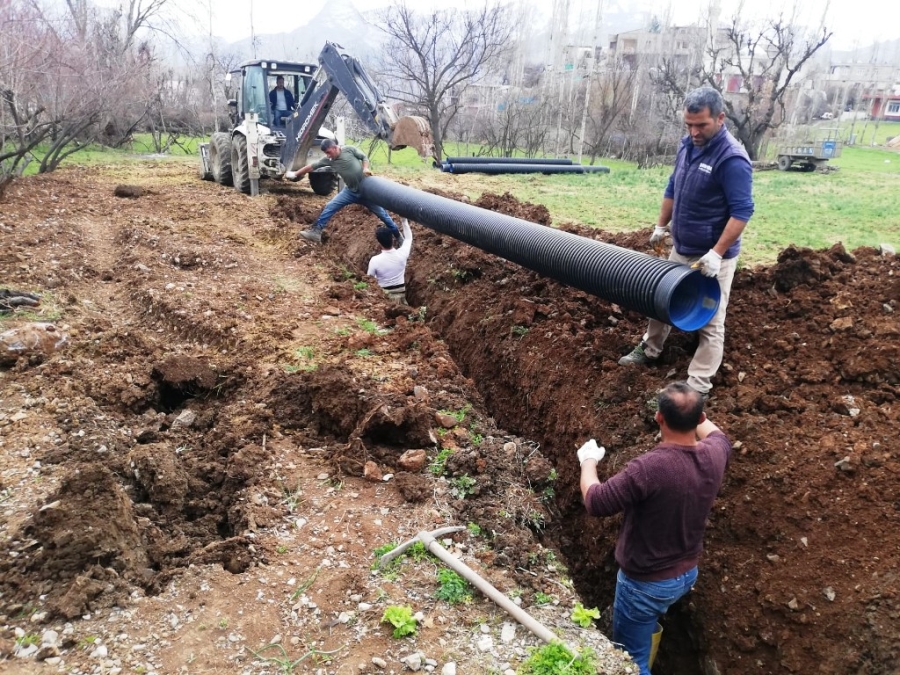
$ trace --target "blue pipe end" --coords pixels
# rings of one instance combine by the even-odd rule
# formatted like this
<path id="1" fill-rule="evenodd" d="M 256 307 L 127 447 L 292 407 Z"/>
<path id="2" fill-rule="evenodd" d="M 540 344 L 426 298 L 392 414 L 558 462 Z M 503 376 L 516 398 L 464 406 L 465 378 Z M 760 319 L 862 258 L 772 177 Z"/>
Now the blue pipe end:
<path id="1" fill-rule="evenodd" d="M 675 281 L 675 286 L 668 298 L 667 312 L 669 319 L 668 323 L 684 331 L 696 331 L 708 324 L 716 314 L 721 297 L 721 291 L 717 279 L 704 276 L 699 270 L 691 270 L 686 266 L 680 266 L 681 270 L 680 278 Z M 664 282 L 661 286 L 667 286 Z"/>

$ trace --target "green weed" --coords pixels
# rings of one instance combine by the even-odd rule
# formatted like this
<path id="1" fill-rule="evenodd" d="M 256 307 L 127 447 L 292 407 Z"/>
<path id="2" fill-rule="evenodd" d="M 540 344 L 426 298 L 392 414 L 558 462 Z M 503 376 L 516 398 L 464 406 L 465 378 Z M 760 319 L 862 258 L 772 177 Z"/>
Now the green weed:
<path id="1" fill-rule="evenodd" d="M 365 290 L 369 287 L 367 283 L 363 281 L 359 281 L 359 282 L 354 283 L 353 288 L 356 290 Z"/>
<path id="2" fill-rule="evenodd" d="M 438 599 L 443 600 L 449 604 L 453 605 L 465 602 L 470 602 L 472 598 L 470 586 L 466 580 L 453 570 L 446 568 L 440 568 L 436 574 L 439 585 L 436 595 Z"/>
<path id="3" fill-rule="evenodd" d="M 580 602 L 576 602 L 571 617 L 572 621 L 583 628 L 587 628 L 592 625 L 592 621 L 600 618 L 600 613 L 598 608 L 594 608 L 586 609 Z"/>
<path id="4" fill-rule="evenodd" d="M 584 648 L 580 654 L 575 654 L 560 642 L 553 642 L 536 648 L 530 648 L 532 652 L 528 659 L 523 662 L 517 671 L 517 675 L 595 675 L 597 671 L 594 652 L 589 648 Z"/>
<path id="5" fill-rule="evenodd" d="M 417 623 L 412 614 L 411 608 L 407 606 L 389 606 L 386 609 L 381 620 L 382 623 L 389 623 L 394 626 L 393 635 L 394 638 L 400 638 L 409 635 L 415 635 L 417 631 Z"/>
<path id="6" fill-rule="evenodd" d="M 511 333 L 516 336 L 521 337 L 525 335 L 529 332 L 529 328 L 519 325 L 514 325 L 511 329 Z"/>
<path id="7" fill-rule="evenodd" d="M 474 489 L 477 484 L 477 480 L 465 474 L 464 475 L 451 479 L 450 482 L 451 487 L 450 490 L 451 495 L 458 499 L 464 499 L 469 495 L 474 493 Z"/>
<path id="8" fill-rule="evenodd" d="M 442 448 L 433 461 L 429 464 L 428 468 L 429 472 L 436 476 L 444 475 L 446 467 L 446 462 L 453 453 L 452 448 Z"/>
<path id="9" fill-rule="evenodd" d="M 373 352 L 367 348 L 363 348 L 356 351 L 355 355 L 362 358 L 366 358 L 374 356 Z"/>
<path id="10" fill-rule="evenodd" d="M 255 657 L 265 662 L 273 663 L 277 665 L 280 672 L 285 674 L 294 672 L 294 668 L 299 664 L 310 657 L 316 664 L 320 665 L 328 661 L 327 657 L 335 654 L 346 648 L 342 646 L 337 649 L 329 651 L 318 650 L 313 647 L 307 647 L 308 651 L 300 657 L 296 659 L 291 659 L 288 655 L 284 647 L 279 643 L 273 643 L 263 647 L 256 651 L 252 649 L 249 650 Z M 277 649 L 281 655 L 273 656 L 263 656 L 263 653 L 272 649 Z"/>
<path id="11" fill-rule="evenodd" d="M 541 606 L 551 604 L 554 600 L 553 596 L 539 591 L 534 594 L 534 605 Z"/>
<path id="12" fill-rule="evenodd" d="M 480 536 L 482 533 L 482 528 L 477 524 L 471 522 L 467 524 L 467 529 L 469 533 L 473 536 Z"/>

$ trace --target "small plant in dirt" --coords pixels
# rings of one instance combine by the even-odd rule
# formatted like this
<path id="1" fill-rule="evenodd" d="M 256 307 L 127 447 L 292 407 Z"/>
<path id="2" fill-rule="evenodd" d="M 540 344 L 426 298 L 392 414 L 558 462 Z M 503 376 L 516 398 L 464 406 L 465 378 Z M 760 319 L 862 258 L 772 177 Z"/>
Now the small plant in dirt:
<path id="1" fill-rule="evenodd" d="M 226 618 L 222 618 L 218 623 L 218 627 L 223 630 L 227 629 L 229 625 L 229 620 Z"/>
<path id="2" fill-rule="evenodd" d="M 467 403 L 464 407 L 457 411 L 445 410 L 439 410 L 439 413 L 443 415 L 448 415 L 456 419 L 459 424 L 461 424 L 472 407 L 472 405 Z"/>
<path id="3" fill-rule="evenodd" d="M 273 643 L 263 647 L 256 651 L 250 649 L 249 651 L 257 658 L 265 662 L 275 663 L 282 674 L 293 673 L 298 664 L 309 658 L 315 663 L 320 665 L 329 661 L 328 657 L 339 652 L 346 648 L 342 646 L 337 649 L 329 651 L 323 651 L 308 647 L 308 651 L 303 655 L 296 659 L 291 659 L 283 646 L 279 643 Z M 272 656 L 263 656 L 264 652 L 274 649 L 277 649 L 281 654 Z"/>
<path id="4" fill-rule="evenodd" d="M 293 359 L 293 363 L 284 366 L 285 372 L 292 373 L 300 371 L 307 372 L 311 372 L 317 369 L 318 365 L 314 360 L 314 351 L 313 347 L 303 346 L 294 350 Z"/>
<path id="5" fill-rule="evenodd" d="M 363 348 L 356 351 L 355 354 L 356 356 L 364 358 L 371 357 L 375 354 L 370 350 L 366 348 Z"/>
<path id="6" fill-rule="evenodd" d="M 554 599 L 553 596 L 540 591 L 537 591 L 534 596 L 534 605 L 541 606 L 553 603 Z"/>
<path id="7" fill-rule="evenodd" d="M 464 499 L 469 495 L 474 494 L 474 489 L 477 484 L 477 480 L 465 474 L 450 480 L 450 492 L 456 499 Z"/>
<path id="8" fill-rule="evenodd" d="M 430 554 L 424 543 L 420 541 L 417 541 L 409 548 L 405 554 L 417 562 L 420 562 L 428 558 Z"/>
<path id="9" fill-rule="evenodd" d="M 317 568 L 291 595 L 290 599 L 293 603 L 314 584 L 319 572 L 321 568 Z"/>
<path id="10" fill-rule="evenodd" d="M 471 589 L 467 581 L 455 571 L 447 568 L 440 568 L 436 574 L 439 585 L 436 595 L 438 599 L 443 600 L 452 605 L 472 601 Z"/>
<path id="11" fill-rule="evenodd" d="M 575 604 L 571 617 L 572 621 L 583 628 L 591 627 L 592 621 L 600 618 L 600 613 L 598 608 L 593 608 L 587 609 L 579 602 Z"/>
<path id="12" fill-rule="evenodd" d="M 334 333 L 340 336 L 349 336 L 351 331 L 347 328 L 346 327 L 342 327 L 342 328 L 335 329 Z"/>
<path id="13" fill-rule="evenodd" d="M 357 320 L 358 326 L 363 330 L 371 334 L 376 335 L 382 335 L 388 331 L 379 328 L 377 324 L 373 321 L 365 318 L 361 318 Z"/>
<path id="14" fill-rule="evenodd" d="M 529 328 L 519 325 L 514 325 L 511 329 L 512 334 L 518 337 L 522 337 L 529 332 Z"/>
<path id="15" fill-rule="evenodd" d="M 473 536 L 479 536 L 483 533 L 482 528 L 477 524 L 471 522 L 467 524 L 467 529 L 469 533 Z"/>
<path id="16" fill-rule="evenodd" d="M 469 430 L 471 443 L 475 446 L 479 446 L 483 441 L 483 435 L 475 431 L 474 423 L 473 425 L 471 425 Z"/>
<path id="17" fill-rule="evenodd" d="M 427 310 L 427 306 L 424 305 L 419 307 L 417 313 L 410 315 L 409 320 L 412 321 L 419 321 L 424 322 L 426 318 Z"/>
<path id="18" fill-rule="evenodd" d="M 553 642 L 537 648 L 532 648 L 532 652 L 528 659 L 523 662 L 517 671 L 517 675 L 595 675 L 597 671 L 594 652 L 587 647 L 579 654 L 575 654 L 560 642 Z"/>
<path id="19" fill-rule="evenodd" d="M 26 647 L 34 645 L 40 645 L 41 641 L 40 635 L 33 633 L 27 633 L 15 639 L 15 645 L 22 647 Z"/>
<path id="20" fill-rule="evenodd" d="M 299 482 L 295 488 L 291 489 L 285 485 L 282 485 L 282 497 L 281 504 L 285 505 L 289 513 L 292 515 L 303 502 L 302 495 L 302 490 Z"/>
<path id="21" fill-rule="evenodd" d="M 351 271 L 345 266 L 341 266 L 341 274 L 344 279 L 347 280 L 354 278 L 355 274 Z"/>
<path id="22" fill-rule="evenodd" d="M 361 290 L 359 291 L 365 290 L 369 287 L 367 283 L 363 281 L 360 281 L 353 284 L 354 291 L 355 290 Z"/>
<path id="23" fill-rule="evenodd" d="M 386 608 L 381 621 L 383 623 L 389 623 L 394 627 L 393 634 L 393 638 L 401 638 L 407 635 L 415 635 L 417 630 L 417 623 L 412 614 L 412 609 L 408 606 L 399 606 L 393 605 Z"/>
<path id="24" fill-rule="evenodd" d="M 284 554 L 288 551 L 288 547 L 283 545 L 278 545 L 275 550 L 279 555 L 283 555 Z"/>
<path id="25" fill-rule="evenodd" d="M 428 468 L 429 472 L 436 476 L 444 475 L 447 461 L 453 453 L 452 448 L 442 448 L 433 461 L 429 464 Z"/>

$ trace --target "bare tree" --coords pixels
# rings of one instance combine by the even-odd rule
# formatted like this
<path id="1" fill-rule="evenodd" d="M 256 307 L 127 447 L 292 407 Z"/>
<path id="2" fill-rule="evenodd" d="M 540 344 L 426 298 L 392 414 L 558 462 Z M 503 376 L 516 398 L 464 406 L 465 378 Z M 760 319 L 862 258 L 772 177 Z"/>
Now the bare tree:
<path id="1" fill-rule="evenodd" d="M 385 93 L 424 113 L 429 120 L 438 157 L 443 156 L 443 144 L 447 129 L 459 111 L 463 95 L 468 86 L 485 78 L 506 52 L 511 31 L 510 24 L 501 6 L 487 4 L 477 11 L 437 10 L 429 14 L 419 14 L 403 3 L 386 9 L 379 17 L 378 28 L 388 36 L 384 64 L 390 88 Z"/>
<path id="2" fill-rule="evenodd" d="M 118 11 L 102 11 L 83 0 L 68 0 L 62 15 L 49 5 L 45 7 L 32 0 L 26 3 L 0 3 L 0 185 L 21 174 L 28 162 L 37 161 L 40 172 L 52 171 L 68 156 L 94 142 L 110 143 L 129 135 L 145 117 L 154 99 L 154 61 L 152 45 L 134 42 L 134 35 L 163 4 L 160 0 L 143 9 L 140 3 L 132 4 L 133 15 L 125 22 Z"/>
<path id="3" fill-rule="evenodd" d="M 628 110 L 631 104 L 635 71 L 628 69 L 609 69 L 594 78 L 591 83 L 592 95 L 585 116 L 585 131 L 584 146 L 590 157 L 590 164 L 594 163 L 608 142 L 610 132 L 619 120 Z"/>
<path id="4" fill-rule="evenodd" d="M 804 37 L 798 28 L 782 17 L 765 23 L 762 28 L 754 30 L 743 29 L 736 17 L 722 34 L 724 38 L 721 44 L 715 41 L 707 47 L 705 62 L 697 64 L 687 72 L 679 69 L 673 59 L 663 58 L 656 82 L 664 92 L 683 98 L 689 85 L 709 85 L 723 93 L 726 105 L 726 113 L 732 133 L 743 143 L 751 159 L 757 159 L 760 147 L 767 133 L 779 127 L 785 120 L 785 96 L 795 77 L 807 62 L 831 37 L 832 33 L 824 28 L 811 37 Z"/>

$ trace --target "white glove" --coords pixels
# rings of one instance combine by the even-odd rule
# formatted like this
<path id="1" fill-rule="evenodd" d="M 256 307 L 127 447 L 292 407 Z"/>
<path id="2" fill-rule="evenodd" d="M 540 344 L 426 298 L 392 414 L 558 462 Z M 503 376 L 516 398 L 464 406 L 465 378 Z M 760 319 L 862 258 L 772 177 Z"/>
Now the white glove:
<path id="1" fill-rule="evenodd" d="M 296 181 L 297 179 L 297 175 L 295 171 L 287 171 L 284 175 L 284 179 L 291 181 Z"/>
<path id="2" fill-rule="evenodd" d="M 596 441 L 594 439 L 590 439 L 577 451 L 577 455 L 580 464 L 583 464 L 586 459 L 594 459 L 599 463 L 605 455 L 605 448 L 597 445 Z"/>
<path id="3" fill-rule="evenodd" d="M 649 243 L 653 246 L 663 242 L 665 238 L 669 233 L 669 227 L 662 227 L 657 225 L 654 230 L 650 238 Z"/>
<path id="4" fill-rule="evenodd" d="M 720 271 L 722 258 L 717 252 L 711 249 L 709 252 L 699 259 L 698 263 L 702 274 L 708 277 L 716 277 Z"/>

